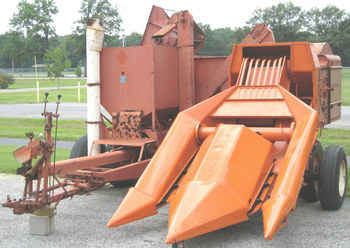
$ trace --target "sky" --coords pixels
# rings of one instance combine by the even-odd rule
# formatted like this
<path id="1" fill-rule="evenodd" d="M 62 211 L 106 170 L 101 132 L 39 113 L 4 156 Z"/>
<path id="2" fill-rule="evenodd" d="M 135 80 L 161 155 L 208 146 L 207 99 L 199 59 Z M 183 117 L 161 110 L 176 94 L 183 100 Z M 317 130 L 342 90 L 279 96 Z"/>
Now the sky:
<path id="1" fill-rule="evenodd" d="M 156 5 L 169 10 L 167 14 L 171 15 L 173 11 L 188 10 L 193 16 L 195 21 L 199 23 L 208 24 L 213 28 L 229 27 L 233 28 L 243 26 L 252 14 L 256 8 L 266 8 L 281 2 L 285 3 L 290 0 L 245 0 L 241 1 L 225 0 L 208 1 L 204 0 L 198 1 L 192 0 L 110 0 L 110 2 L 118 7 L 118 11 L 123 21 L 122 25 L 123 33 L 128 34 L 135 32 L 143 34 L 152 5 Z M 80 0 L 55 0 L 60 12 L 55 17 L 56 31 L 58 35 L 71 34 L 74 23 L 79 17 Z M 322 8 L 332 4 L 350 13 L 350 0 L 292 0 L 293 4 L 301 7 L 305 10 L 315 7 Z M 4 33 L 10 29 L 9 21 L 13 15 L 17 10 L 17 5 L 20 0 L 0 0 L 2 3 L 0 10 L 0 34 Z"/>

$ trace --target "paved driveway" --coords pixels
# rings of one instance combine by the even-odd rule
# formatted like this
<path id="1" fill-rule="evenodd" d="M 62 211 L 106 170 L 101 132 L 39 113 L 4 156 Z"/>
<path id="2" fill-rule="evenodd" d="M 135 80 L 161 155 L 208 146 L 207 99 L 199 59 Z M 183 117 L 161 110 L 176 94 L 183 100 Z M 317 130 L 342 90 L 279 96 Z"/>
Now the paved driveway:
<path id="1" fill-rule="evenodd" d="M 7 208 L 0 208 L 0 247 L 55 247 L 59 248 L 68 247 L 119 247 L 123 248 L 160 247 L 170 247 L 164 243 L 167 232 L 168 207 L 161 208 L 157 215 L 116 228 L 108 229 L 106 224 L 127 192 L 127 188 L 114 188 L 106 186 L 88 196 L 77 196 L 70 200 L 63 200 L 58 207 L 56 219 L 56 232 L 49 236 L 37 236 L 28 234 L 28 215 L 16 216 Z M 262 216 L 256 214 L 247 222 L 232 226 L 184 242 L 186 248 L 214 248 L 218 247 L 225 248 L 237 247 L 252 248 L 264 247 L 269 248 L 295 248 L 306 247 L 310 248 L 337 247 L 350 247 L 350 199 L 347 198 L 342 209 L 334 212 L 323 211 L 318 203 L 310 204 L 300 201 L 296 210 L 288 219 L 289 225 L 278 233 L 273 240 L 269 241 L 263 238 Z M 0 175 L 0 202 L 4 201 L 7 194 L 19 193 L 23 186 L 22 182 L 18 176 Z"/>
<path id="2" fill-rule="evenodd" d="M 44 105 L 42 104 L 0 104 L 0 117 L 21 118 L 42 118 L 41 115 Z M 61 103 L 59 109 L 60 119 L 79 120 L 86 120 L 87 110 L 85 102 L 80 104 L 78 103 Z M 56 103 L 48 103 L 47 107 L 47 111 L 55 112 L 56 108 Z"/>

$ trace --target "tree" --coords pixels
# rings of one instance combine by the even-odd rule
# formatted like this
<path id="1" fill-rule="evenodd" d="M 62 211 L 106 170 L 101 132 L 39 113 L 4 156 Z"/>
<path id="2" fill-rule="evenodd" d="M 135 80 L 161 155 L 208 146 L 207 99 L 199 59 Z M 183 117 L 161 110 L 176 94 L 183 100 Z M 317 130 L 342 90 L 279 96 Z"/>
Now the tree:
<path id="1" fill-rule="evenodd" d="M 109 1 L 110 0 L 82 0 L 81 5 L 79 12 L 82 16 L 76 22 L 75 33 L 79 35 L 85 35 L 86 29 L 86 24 L 90 18 L 97 18 L 101 20 L 103 25 L 105 29 L 105 33 L 106 37 L 113 36 L 117 35 L 120 29 L 121 19 L 119 15 L 117 7 L 113 7 Z"/>
<path id="2" fill-rule="evenodd" d="M 350 41 L 350 18 L 348 18 L 340 23 L 337 32 L 332 33 L 334 34 L 334 35 L 329 42 L 331 46 L 334 53 L 340 56 L 342 60 L 342 64 L 345 66 L 350 66 L 350 45 L 349 47 Z"/>
<path id="3" fill-rule="evenodd" d="M 75 71 L 74 72 L 77 77 L 81 77 L 82 73 L 81 67 L 81 63 L 79 62 L 76 67 Z"/>
<path id="4" fill-rule="evenodd" d="M 2 55 L 6 57 L 11 64 L 12 72 L 14 72 L 15 64 L 15 62 L 20 63 L 20 60 L 23 59 L 26 54 L 24 34 L 14 31 L 10 31 L 6 33 L 5 33 L 2 46 L 1 53 Z"/>
<path id="5" fill-rule="evenodd" d="M 125 46 L 139 46 L 141 43 L 142 39 L 142 35 L 136 32 L 134 32 L 129 35 L 126 35 L 125 40 Z M 121 47 L 123 44 L 121 37 L 117 36 L 113 36 L 108 42 L 106 45 L 108 47 Z"/>
<path id="6" fill-rule="evenodd" d="M 75 23 L 76 25 L 74 33 L 78 46 L 76 51 L 83 59 L 85 67 L 85 76 L 86 74 L 86 45 L 85 40 L 86 30 L 86 26 L 88 19 L 93 18 L 99 18 L 101 21 L 105 30 L 105 40 L 108 46 L 108 42 L 112 40 L 113 36 L 117 35 L 120 29 L 121 19 L 119 15 L 117 7 L 113 7 L 109 1 L 110 0 L 82 0 L 81 5 L 79 12 L 81 15 L 79 19 Z"/>
<path id="7" fill-rule="evenodd" d="M 36 53 L 40 59 L 49 48 L 49 38 L 56 36 L 54 24 L 53 16 L 58 13 L 58 9 L 55 4 L 55 0 L 34 0 L 30 2 L 27 0 L 21 0 L 17 6 L 18 12 L 14 14 L 14 15 L 10 21 L 10 25 L 18 32 L 25 33 L 26 38 L 30 41 L 31 45 L 29 47 L 37 49 Z M 38 45 L 36 47 L 32 45 Z"/>
<path id="8" fill-rule="evenodd" d="M 45 61 L 47 65 L 49 75 L 55 78 L 56 79 L 60 77 L 62 77 L 62 72 L 66 69 L 70 68 L 70 62 L 67 57 L 68 57 L 67 51 L 65 46 L 66 45 L 62 44 L 60 46 L 54 47 L 48 50 L 46 54 L 45 55 Z"/>
<path id="9" fill-rule="evenodd" d="M 249 19 L 248 23 L 253 27 L 256 23 L 264 23 L 273 31 L 276 41 L 282 42 L 283 41 L 293 41 L 302 40 L 309 34 L 305 33 L 306 29 L 306 23 L 305 12 L 299 7 L 290 2 L 286 3 L 280 3 L 276 5 L 263 9 L 256 9 L 253 14 L 253 17 Z"/>
<path id="10" fill-rule="evenodd" d="M 350 14 L 345 12 L 345 10 L 340 9 L 334 6 L 328 6 L 322 9 L 316 8 L 311 9 L 307 12 L 308 20 L 308 28 L 313 35 L 312 42 L 328 42 L 331 46 L 334 53 L 339 55 L 342 59 L 343 65 L 350 65 L 350 56 L 349 54 L 350 50 L 349 46 L 350 42 Z"/>
<path id="11" fill-rule="evenodd" d="M 308 28 L 313 34 L 317 40 L 326 40 L 332 37 L 336 33 L 338 32 L 341 24 L 343 22 L 350 18 L 348 14 L 344 11 L 334 6 L 328 6 L 323 9 L 315 8 L 308 11 L 306 15 L 308 18 Z"/>
<path id="12" fill-rule="evenodd" d="M 198 54 L 205 56 L 226 56 L 230 54 L 232 50 L 232 45 L 236 43 L 240 43 L 248 33 L 250 31 L 248 27 L 238 28 L 232 29 L 227 27 L 225 28 L 220 28 L 212 30 L 209 24 L 198 24 L 201 29 L 206 37 L 204 45 L 201 49 Z"/>
<path id="13" fill-rule="evenodd" d="M 132 33 L 131 34 L 126 36 L 126 46 L 139 46 L 141 43 L 142 39 L 142 35 L 138 33 L 134 32 Z"/>
<path id="14" fill-rule="evenodd" d="M 2 72 L 0 72 L 0 89 L 7 89 L 9 85 L 13 84 L 14 83 L 14 79 L 13 76 Z"/>

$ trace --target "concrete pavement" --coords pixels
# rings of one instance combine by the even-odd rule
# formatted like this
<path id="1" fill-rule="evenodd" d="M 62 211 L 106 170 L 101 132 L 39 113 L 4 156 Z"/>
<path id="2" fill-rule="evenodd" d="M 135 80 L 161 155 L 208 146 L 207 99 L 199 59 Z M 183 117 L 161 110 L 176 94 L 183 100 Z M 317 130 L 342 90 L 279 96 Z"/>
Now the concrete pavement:
<path id="1" fill-rule="evenodd" d="M 15 118 L 42 118 L 41 113 L 43 112 L 44 104 L 0 104 L 0 117 Z M 60 116 L 59 119 L 70 120 L 86 120 L 86 116 L 87 110 L 85 103 L 61 103 L 59 108 L 59 112 Z M 56 108 L 56 104 L 51 102 L 47 104 L 47 111 L 54 112 Z"/>
<path id="2" fill-rule="evenodd" d="M 40 236 L 30 235 L 28 229 L 28 215 L 15 216 L 10 209 L 0 207 L 0 247 L 31 247 L 48 247 L 52 248 L 79 247 L 154 248 L 168 248 L 172 246 L 164 244 L 168 226 L 168 206 L 159 209 L 159 214 L 117 228 L 109 229 L 106 224 L 120 203 L 127 192 L 127 188 L 113 188 L 108 185 L 86 196 L 76 196 L 71 200 L 63 200 L 58 206 L 56 220 L 56 232 L 48 236 Z M 283 247 L 290 248 L 350 247 L 350 220 L 349 216 L 350 208 L 350 201 L 348 197 L 339 211 L 326 211 L 322 210 L 319 203 L 310 204 L 300 200 L 295 211 L 288 218 L 288 226 L 280 231 L 272 240 L 264 240 L 263 233 L 262 215 L 258 214 L 250 217 L 249 221 L 235 225 L 185 241 L 185 248 L 231 248 L 235 247 L 254 248 L 279 248 Z M 5 201 L 7 194 L 18 195 L 23 189 L 23 180 L 20 176 L 0 174 L 0 202 Z"/>

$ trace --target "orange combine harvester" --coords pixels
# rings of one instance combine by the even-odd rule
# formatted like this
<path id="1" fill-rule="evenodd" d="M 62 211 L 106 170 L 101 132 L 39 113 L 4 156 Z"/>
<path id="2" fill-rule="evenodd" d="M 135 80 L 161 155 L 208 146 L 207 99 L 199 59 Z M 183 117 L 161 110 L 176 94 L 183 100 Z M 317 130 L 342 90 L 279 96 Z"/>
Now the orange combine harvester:
<path id="1" fill-rule="evenodd" d="M 169 229 L 166 241 L 176 247 L 184 240 L 247 220 L 252 214 L 262 210 L 265 238 L 270 239 L 286 224 L 289 213 L 295 209 L 299 194 L 306 201 L 314 202 L 320 200 L 323 209 L 335 210 L 340 208 L 345 197 L 347 181 L 347 167 L 344 149 L 334 144 L 324 150 L 317 140 L 319 131 L 325 125 L 340 118 L 341 102 L 341 62 L 327 43 L 289 42 L 276 44 L 272 33 L 264 24 L 258 24 L 242 43 L 233 46 L 232 54 L 227 57 L 196 56 L 206 38 L 188 11 L 175 12 L 170 18 L 162 8 L 153 6 L 141 44 L 137 47 L 98 48 L 90 43 L 89 59 L 96 57 L 100 67 L 87 82 L 89 92 L 94 91 L 93 99 L 102 99 L 92 107 L 97 114 L 96 119 L 87 119 L 88 127 L 99 127 L 96 138 L 88 141 L 93 145 L 88 146 L 86 137 L 82 137 L 74 146 L 69 160 L 50 163 L 50 157 L 55 149 L 55 141 L 51 136 L 52 120 L 56 119 L 57 126 L 59 98 L 55 113 L 48 113 L 45 108 L 43 115 L 46 119 L 45 140 L 33 139 L 35 135 L 29 132 L 30 144 L 15 151 L 14 156 L 23 165 L 17 172 L 25 177 L 25 186 L 22 200 L 9 198 L 2 206 L 12 208 L 15 214 L 32 213 L 51 204 L 58 204 L 62 199 L 95 190 L 108 183 L 118 186 L 122 182 L 138 179 L 136 186 L 132 187 L 116 212 L 108 223 L 109 227 L 119 226 L 157 213 L 158 208 L 170 203 L 169 218 Z M 97 21 L 91 21 L 88 28 L 89 33 L 103 30 Z M 104 148 L 102 154 L 87 154 L 95 145 Z M 103 33 L 97 40 L 103 43 Z M 101 82 L 95 76 L 101 74 Z"/>
<path id="2" fill-rule="evenodd" d="M 170 204 L 167 242 L 176 246 L 178 242 L 228 226 L 248 220 L 249 216 L 258 211 L 262 210 L 265 238 L 270 239 L 286 224 L 289 213 L 295 209 L 299 193 L 306 201 L 320 201 L 324 209 L 334 210 L 340 208 L 344 199 L 347 180 L 347 170 L 346 159 L 343 148 L 332 144 L 323 152 L 321 144 L 317 140 L 319 129 L 331 120 L 339 117 L 339 103 L 331 104 L 335 94 L 340 94 L 339 57 L 321 53 L 331 48 L 325 44 L 313 44 L 306 42 L 274 43 L 259 44 L 240 44 L 233 47 L 228 76 L 229 89 L 182 112 L 178 115 L 150 163 L 135 186 L 129 192 L 109 222 L 108 227 L 119 226 L 157 213 L 157 209 L 166 204 Z M 325 75 L 326 65 L 331 67 Z"/>

